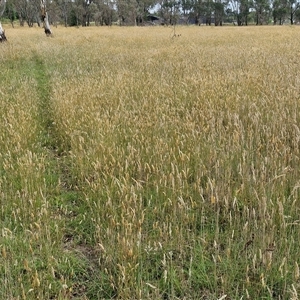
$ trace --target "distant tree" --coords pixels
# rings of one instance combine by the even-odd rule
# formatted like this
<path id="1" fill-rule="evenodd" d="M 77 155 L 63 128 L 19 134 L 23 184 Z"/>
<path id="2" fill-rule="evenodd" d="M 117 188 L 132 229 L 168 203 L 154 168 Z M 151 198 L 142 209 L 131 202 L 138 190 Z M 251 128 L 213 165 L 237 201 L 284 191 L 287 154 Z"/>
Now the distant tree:
<path id="1" fill-rule="evenodd" d="M 83 20 L 84 8 L 81 0 L 74 0 L 76 1 L 72 2 L 72 5 L 70 13 L 70 25 L 72 26 L 76 26 L 78 27 L 83 24 Z"/>
<path id="2" fill-rule="evenodd" d="M 250 9 L 253 5 L 253 2 L 249 2 L 252 0 L 232 0 L 228 3 L 230 3 L 230 7 L 232 7 L 232 13 L 235 18 L 236 22 L 238 26 L 246 25 L 247 27 L 248 23 L 250 11 Z"/>
<path id="3" fill-rule="evenodd" d="M 78 25 L 86 26 L 90 26 L 91 20 L 92 22 L 92 17 L 99 11 L 98 6 L 96 0 L 74 0 L 76 1 L 71 0 L 72 2 L 71 16 L 72 15 L 71 25 L 75 26 L 73 25 L 80 26 Z"/>
<path id="4" fill-rule="evenodd" d="M 14 0 L 8 0 L 6 3 L 6 8 L 4 13 L 7 18 L 9 19 L 12 26 L 13 28 L 14 26 L 14 21 L 16 20 L 17 16 L 16 8 L 15 7 Z"/>
<path id="5" fill-rule="evenodd" d="M 181 8 L 181 1 L 171 0 L 162 0 L 158 3 L 160 4 L 159 14 L 162 18 L 164 22 L 164 24 L 169 25 L 173 25 L 177 23 L 181 12 L 180 10 Z"/>
<path id="6" fill-rule="evenodd" d="M 300 20 L 300 7 L 297 11 L 296 9 L 295 15 L 295 19 L 298 24 L 299 24 Z"/>
<path id="7" fill-rule="evenodd" d="M 226 3 L 223 3 L 219 0 L 214 3 L 214 12 L 215 22 L 215 26 L 222 26 L 223 22 L 223 19 L 225 11 L 224 12 Z"/>
<path id="8" fill-rule="evenodd" d="M 146 20 L 149 13 L 150 8 L 152 8 L 158 2 L 155 0 L 136 0 L 136 24 L 138 25 L 143 24 L 145 20 Z"/>
<path id="9" fill-rule="evenodd" d="M 294 23 L 294 22 L 297 12 L 300 8 L 300 4 L 299 0 L 288 0 L 288 6 L 289 14 L 290 24 L 293 25 Z"/>
<path id="10" fill-rule="evenodd" d="M 93 2 L 91 1 L 93 0 L 82 0 L 82 9 L 83 7 L 82 14 L 82 26 L 90 26 L 90 22 L 91 12 L 90 7 Z"/>
<path id="11" fill-rule="evenodd" d="M 136 25 L 137 9 L 137 4 L 136 0 L 116 0 L 116 5 L 119 21 L 120 26 L 127 24 L 128 25 Z"/>
<path id="12" fill-rule="evenodd" d="M 202 17 L 204 17 L 206 9 L 206 6 L 204 0 L 191 0 L 192 10 L 190 14 L 194 19 L 195 17 L 195 23 L 196 25 L 200 25 L 202 21 L 201 18 Z"/>
<path id="13" fill-rule="evenodd" d="M 251 6 L 253 2 L 249 0 L 240 0 L 240 6 L 239 21 L 239 25 L 248 25 L 248 22 L 250 11 Z"/>
<path id="14" fill-rule="evenodd" d="M 49 22 L 48 17 L 48 13 L 46 7 L 46 2 L 43 0 L 40 2 L 31 2 L 29 6 L 29 8 L 27 8 L 28 16 L 27 14 L 28 20 L 27 18 L 26 23 L 27 21 L 29 26 L 32 26 L 30 22 L 33 22 L 34 18 L 37 22 L 41 23 L 42 22 L 47 36 L 51 35 L 52 33 Z M 6 41 L 6 38 L 5 33 L 2 27 L 1 22 L 0 25 L 0 42 Z M 5 10 L 5 8 L 6 4 L 4 0 L 0 0 L 0 17 L 2 16 Z M 37 5 L 33 9 L 33 3 Z"/>
<path id="15" fill-rule="evenodd" d="M 184 16 L 186 16 L 190 14 L 193 10 L 193 2 L 195 1 L 191 0 L 182 0 L 181 3 L 181 8 Z"/>
<path id="16" fill-rule="evenodd" d="M 213 11 L 214 13 L 215 3 L 212 1 L 214 0 L 206 0 L 201 4 L 203 5 L 203 9 L 205 21 L 206 25 L 211 25 L 212 21 Z"/>
<path id="17" fill-rule="evenodd" d="M 282 25 L 284 21 L 287 16 L 288 10 L 288 4 L 287 0 L 274 0 L 272 7 L 273 24 L 276 25 L 278 22 L 280 26 L 281 25 Z"/>
<path id="18" fill-rule="evenodd" d="M 40 12 L 41 3 L 40 0 L 15 0 L 14 3 L 17 14 L 19 19 L 20 25 L 20 26 L 24 26 L 25 22 L 30 27 L 32 27 L 34 23 L 38 23 L 39 25 L 41 24 L 39 16 Z"/>
<path id="19" fill-rule="evenodd" d="M 69 24 L 70 26 L 70 17 L 72 6 L 72 0 L 54 0 L 50 3 L 51 7 L 49 10 L 50 13 L 53 19 L 53 11 L 55 11 L 55 19 L 59 19 L 66 28 Z"/>
<path id="20" fill-rule="evenodd" d="M 254 0 L 253 5 L 253 7 L 255 11 L 256 25 L 260 25 L 267 24 L 269 20 L 270 12 L 270 2 L 267 0 Z"/>
<path id="21" fill-rule="evenodd" d="M 95 2 L 97 6 L 97 8 L 93 13 L 93 15 L 92 15 L 96 25 L 111 25 L 113 21 L 117 19 L 116 14 L 113 3 L 111 1 L 99 0 Z"/>

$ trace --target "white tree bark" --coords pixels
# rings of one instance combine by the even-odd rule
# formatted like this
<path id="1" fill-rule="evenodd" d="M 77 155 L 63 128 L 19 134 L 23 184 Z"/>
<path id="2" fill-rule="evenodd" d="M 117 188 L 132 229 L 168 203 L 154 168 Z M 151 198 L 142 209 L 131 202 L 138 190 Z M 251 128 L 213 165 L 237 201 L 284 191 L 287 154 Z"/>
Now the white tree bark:
<path id="1" fill-rule="evenodd" d="M 3 42 L 7 40 L 5 34 L 5 32 L 1 24 L 1 21 L 0 23 L 0 42 Z M 0 0 L 0 17 L 2 16 L 5 10 L 5 0 Z"/>
<path id="2" fill-rule="evenodd" d="M 52 33 L 49 22 L 48 17 L 48 15 L 46 9 L 46 5 L 45 0 L 41 0 L 41 19 L 43 23 L 43 28 L 44 26 L 45 33 L 47 36 L 51 36 L 52 34 Z"/>
<path id="3" fill-rule="evenodd" d="M 6 41 L 6 38 L 4 29 L 3 29 L 0 21 L 0 42 L 2 42 Z"/>

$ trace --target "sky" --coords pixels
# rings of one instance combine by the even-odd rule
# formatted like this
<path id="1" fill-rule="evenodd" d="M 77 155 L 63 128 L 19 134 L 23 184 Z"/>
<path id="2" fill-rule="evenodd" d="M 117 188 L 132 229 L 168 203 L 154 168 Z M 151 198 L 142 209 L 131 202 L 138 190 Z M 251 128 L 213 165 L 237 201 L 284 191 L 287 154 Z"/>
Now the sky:
<path id="1" fill-rule="evenodd" d="M 152 13 L 156 12 L 159 8 L 159 4 L 156 4 L 153 8 L 148 11 L 151 13 Z"/>

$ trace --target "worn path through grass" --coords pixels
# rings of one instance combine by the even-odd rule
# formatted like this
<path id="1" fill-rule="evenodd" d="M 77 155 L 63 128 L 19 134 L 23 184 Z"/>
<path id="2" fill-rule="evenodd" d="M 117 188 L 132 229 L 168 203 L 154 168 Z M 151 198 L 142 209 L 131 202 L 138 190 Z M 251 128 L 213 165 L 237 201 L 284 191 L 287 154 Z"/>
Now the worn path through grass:
<path id="1" fill-rule="evenodd" d="M 1 227 L 0 248 L 3 252 L 0 256 L 0 299 L 11 299 L 22 295 L 23 299 L 80 299 L 85 295 L 92 294 L 98 275 L 94 275 L 97 264 L 94 253 L 90 245 L 91 239 L 91 226 L 85 215 L 86 208 L 80 191 L 69 175 L 71 166 L 68 161 L 69 145 L 57 130 L 51 98 L 52 89 L 51 82 L 51 67 L 47 64 L 38 50 L 28 47 L 25 52 L 14 52 L 14 45 L 3 45 L 5 51 L 10 51 L 11 59 L 7 58 L 2 63 L 2 76 L 0 80 L 3 86 L 7 87 L 0 102 L 1 106 L 0 163 L 0 185 Z"/>
<path id="2" fill-rule="evenodd" d="M 70 176 L 71 168 L 68 158 L 70 147 L 68 142 L 68 137 L 59 132 L 56 126 L 53 105 L 51 101 L 51 68 L 48 68 L 43 58 L 35 52 L 32 58 L 32 74 L 37 84 L 38 104 L 38 120 L 41 126 L 40 142 L 42 147 L 46 150 L 48 163 L 46 172 L 58 182 L 55 190 L 49 191 L 48 197 L 51 199 L 53 212 L 60 216 L 60 229 L 62 233 L 61 247 L 61 251 L 69 254 L 74 261 L 69 266 L 69 273 L 66 279 L 70 281 L 66 286 L 70 286 L 69 292 L 72 297 L 90 293 L 91 285 L 97 285 L 92 281 L 97 279 L 97 275 L 94 274 L 97 267 L 97 261 L 90 243 L 93 236 L 91 232 L 92 228 L 88 219 L 84 218 L 86 214 L 87 208 L 82 200 L 84 196 Z"/>

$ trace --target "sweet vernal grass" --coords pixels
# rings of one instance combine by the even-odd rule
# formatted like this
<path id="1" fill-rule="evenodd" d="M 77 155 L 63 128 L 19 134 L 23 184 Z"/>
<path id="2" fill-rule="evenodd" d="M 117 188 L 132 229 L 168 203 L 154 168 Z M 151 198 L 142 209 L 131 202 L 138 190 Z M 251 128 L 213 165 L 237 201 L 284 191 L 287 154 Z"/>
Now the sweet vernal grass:
<path id="1" fill-rule="evenodd" d="M 300 33 L 297 27 L 252 27 L 246 28 L 180 27 L 176 29 L 179 36 L 174 37 L 171 28 L 98 28 L 56 28 L 53 38 L 45 38 L 39 28 L 7 28 L 9 43 L 1 45 L 0 109 L 1 113 L 0 151 L 1 227 L 1 299 L 219 299 L 298 299 L 299 289 L 299 104 L 300 99 L 298 50 Z"/>

